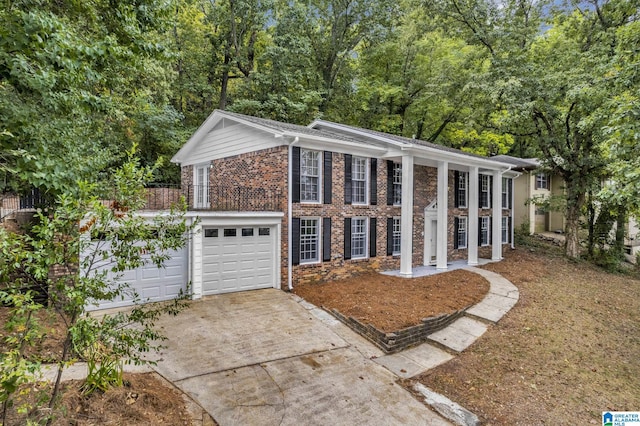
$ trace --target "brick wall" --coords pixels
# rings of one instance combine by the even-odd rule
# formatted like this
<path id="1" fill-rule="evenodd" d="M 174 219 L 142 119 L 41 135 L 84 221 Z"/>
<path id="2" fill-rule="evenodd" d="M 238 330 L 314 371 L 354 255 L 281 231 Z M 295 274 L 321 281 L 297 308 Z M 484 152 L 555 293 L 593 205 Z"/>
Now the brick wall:
<path id="1" fill-rule="evenodd" d="M 399 269 L 400 256 L 387 256 L 387 218 L 401 216 L 400 206 L 387 206 L 387 164 L 385 160 L 377 159 L 377 205 L 362 205 L 344 204 L 345 155 L 334 152 L 332 156 L 332 204 L 312 203 L 293 203 L 291 215 L 295 218 L 309 217 L 320 218 L 331 218 L 331 260 L 312 264 L 293 265 L 293 284 L 325 282 L 367 272 L 394 269 Z M 209 174 L 211 186 L 238 186 L 267 189 L 281 194 L 281 207 L 277 210 L 286 214 L 282 224 L 281 245 L 281 273 L 283 288 L 287 282 L 288 244 L 287 207 L 288 147 L 284 146 L 212 161 Z M 437 198 L 437 168 L 415 165 L 414 170 L 415 185 L 414 190 L 413 256 L 412 262 L 414 266 L 422 265 L 424 256 L 424 210 Z M 344 219 L 355 217 L 376 218 L 376 257 L 362 259 L 344 259 Z M 454 209 L 454 171 L 449 171 L 448 259 L 467 259 L 467 249 L 453 249 L 453 216 L 467 216 L 468 209 Z M 193 183 L 193 166 L 182 167 L 182 178 L 183 188 Z M 490 256 L 492 247 L 483 247 L 479 249 L 480 256 Z M 480 210 L 480 215 L 491 215 L 491 210 Z"/>

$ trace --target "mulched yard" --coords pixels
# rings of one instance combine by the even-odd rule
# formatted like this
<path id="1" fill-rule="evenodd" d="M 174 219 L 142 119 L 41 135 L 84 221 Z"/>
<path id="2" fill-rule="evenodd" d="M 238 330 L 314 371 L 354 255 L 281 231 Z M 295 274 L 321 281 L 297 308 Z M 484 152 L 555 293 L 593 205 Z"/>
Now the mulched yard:
<path id="1" fill-rule="evenodd" d="M 447 396 L 477 414 L 485 425 L 571 424 L 578 425 L 601 424 L 601 412 L 609 410 L 627 411 L 640 410 L 640 289 L 640 280 L 631 276 L 611 274 L 583 262 L 572 262 L 559 255 L 556 247 L 520 248 L 507 254 L 505 261 L 485 266 L 510 280 L 520 289 L 520 302 L 496 325 L 492 326 L 474 345 L 451 361 L 432 370 L 417 379 L 428 387 Z"/>
<path id="2" fill-rule="evenodd" d="M 462 270 L 457 270 L 425 277 L 410 279 L 395 277 L 379 274 L 366 274 L 344 280 L 320 284 L 299 285 L 294 287 L 294 293 L 316 305 L 338 310 L 342 315 L 354 317 L 363 323 L 371 324 L 380 330 L 387 332 L 395 331 L 411 326 L 419 324 L 422 319 L 445 313 L 450 313 L 477 303 L 482 300 L 489 290 L 489 283 L 477 274 Z"/>

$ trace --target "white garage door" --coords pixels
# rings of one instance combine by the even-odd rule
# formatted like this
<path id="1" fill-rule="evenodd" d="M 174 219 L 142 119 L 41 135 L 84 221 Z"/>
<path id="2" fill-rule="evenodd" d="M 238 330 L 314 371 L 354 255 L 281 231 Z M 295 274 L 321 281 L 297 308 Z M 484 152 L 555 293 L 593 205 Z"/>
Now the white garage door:
<path id="1" fill-rule="evenodd" d="M 276 228 L 267 226 L 245 226 L 241 227 L 226 226 L 222 227 L 204 227 L 203 232 L 203 294 L 207 295 L 232 292 L 275 287 L 275 265 L 276 259 L 275 248 Z"/>
<path id="2" fill-rule="evenodd" d="M 164 264 L 164 268 L 158 268 L 152 263 L 133 270 L 124 271 L 119 281 L 128 283 L 131 289 L 135 290 L 139 297 L 139 301 L 144 303 L 161 301 L 173 299 L 182 291 L 186 291 L 186 285 L 188 281 L 188 253 L 186 248 L 176 251 L 171 251 L 168 253 L 170 257 Z M 128 294 L 111 301 L 101 301 L 98 308 L 94 305 L 88 307 L 88 310 L 103 309 L 127 306 L 133 305 L 133 296 Z"/>

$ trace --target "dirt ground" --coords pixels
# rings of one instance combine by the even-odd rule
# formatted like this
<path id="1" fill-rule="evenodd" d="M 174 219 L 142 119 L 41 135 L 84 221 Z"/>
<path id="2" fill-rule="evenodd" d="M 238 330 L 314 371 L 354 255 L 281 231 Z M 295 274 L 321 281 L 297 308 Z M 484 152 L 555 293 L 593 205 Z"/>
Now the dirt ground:
<path id="1" fill-rule="evenodd" d="M 572 262 L 559 255 L 557 247 L 526 247 L 507 253 L 505 261 L 485 266 L 511 280 L 520 290 L 520 301 L 499 323 L 493 326 L 470 348 L 452 360 L 418 378 L 423 384 L 459 403 L 478 415 L 484 425 L 600 424 L 602 410 L 632 411 L 640 408 L 640 280 L 629 276 L 610 274 L 583 262 Z"/>
<path id="2" fill-rule="evenodd" d="M 380 330 L 387 332 L 395 331 L 418 324 L 424 318 L 452 312 L 472 305 L 483 299 L 489 289 L 489 283 L 477 274 L 462 270 L 457 270 L 449 272 L 421 278 L 408 279 L 377 274 L 367 274 L 344 280 L 321 284 L 298 285 L 294 287 L 294 293 L 316 305 L 335 309 L 344 315 L 353 317 L 364 323 L 372 324 Z"/>
<path id="3" fill-rule="evenodd" d="M 180 393 L 173 388 L 168 386 L 150 373 L 144 374 L 131 374 L 125 373 L 123 378 L 124 386 L 110 389 L 104 393 L 98 391 L 87 397 L 82 396 L 80 391 L 81 381 L 73 381 L 65 382 L 61 393 L 62 397 L 61 402 L 53 413 L 55 426 L 135 425 L 139 426 L 172 425 L 192 425 L 192 418 Z M 40 310 L 37 315 L 37 319 L 47 332 L 46 336 L 26 351 L 26 357 L 46 363 L 53 361 L 61 354 L 65 331 L 63 323 L 54 315 L 45 310 Z M 26 396 L 32 402 L 40 395 L 50 395 L 50 384 L 41 383 L 28 387 L 22 387 L 31 391 Z M 21 425 L 26 423 L 25 417 L 11 410 L 6 425 Z M 8 308 L 2 307 L 0 311 L 0 324 L 7 324 Z M 38 413 L 32 413 L 31 419 L 43 418 Z M 0 338 L 0 350 L 4 349 L 3 342 Z M 0 337 L 6 334 L 0 329 Z M 20 405 L 19 399 L 16 406 Z"/>

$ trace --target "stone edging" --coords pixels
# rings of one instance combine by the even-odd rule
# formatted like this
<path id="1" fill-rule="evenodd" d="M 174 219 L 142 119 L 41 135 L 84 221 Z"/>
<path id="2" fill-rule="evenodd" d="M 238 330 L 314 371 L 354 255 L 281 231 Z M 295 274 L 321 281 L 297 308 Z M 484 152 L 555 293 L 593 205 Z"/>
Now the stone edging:
<path id="1" fill-rule="evenodd" d="M 442 314 L 438 316 L 426 318 L 422 319 L 420 324 L 395 331 L 386 333 L 369 324 L 365 324 L 352 317 L 346 317 L 336 310 L 323 307 L 324 309 L 350 328 L 372 342 L 387 354 L 395 353 L 427 341 L 427 336 L 444 328 L 463 315 L 473 304 L 449 314 Z"/>

